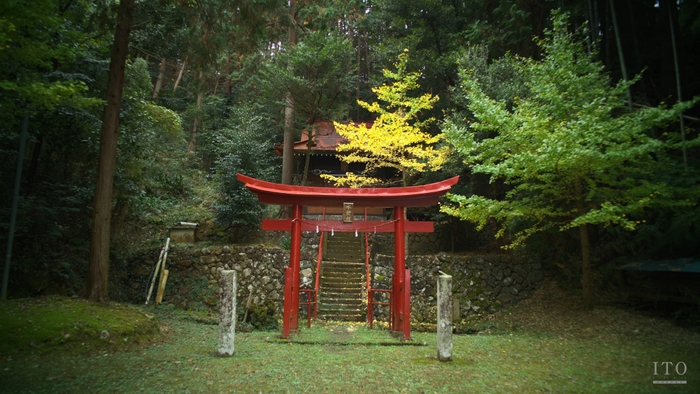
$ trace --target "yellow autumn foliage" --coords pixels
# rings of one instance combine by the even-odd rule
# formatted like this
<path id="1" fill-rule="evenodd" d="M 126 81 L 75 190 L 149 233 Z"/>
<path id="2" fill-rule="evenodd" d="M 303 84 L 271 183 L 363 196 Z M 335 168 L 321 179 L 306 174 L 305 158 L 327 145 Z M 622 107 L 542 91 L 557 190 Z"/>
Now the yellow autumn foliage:
<path id="1" fill-rule="evenodd" d="M 358 104 L 369 111 L 378 115 L 374 123 L 368 128 L 367 124 L 343 123 L 334 122 L 337 133 L 348 141 L 338 146 L 337 151 L 342 154 L 341 160 L 348 163 L 364 163 L 365 169 L 359 174 L 348 172 L 345 177 L 321 175 L 339 186 L 362 187 L 384 185 L 386 181 L 376 176 L 378 170 L 384 168 L 394 169 L 401 177 L 401 182 L 404 187 L 409 177 L 417 173 L 439 170 L 445 162 L 449 149 L 446 145 L 439 146 L 444 137 L 442 133 L 433 135 L 422 130 L 435 120 L 431 118 L 421 121 L 418 117 L 422 110 L 430 110 L 440 97 L 427 94 L 412 98 L 409 93 L 419 87 L 418 80 L 422 75 L 417 72 L 406 72 L 408 50 L 398 56 L 399 62 L 395 63 L 396 71 L 383 70 L 384 76 L 395 81 L 390 84 L 386 84 L 372 89 L 380 101 L 386 103 L 381 106 L 378 102 L 368 103 L 358 99 Z"/>

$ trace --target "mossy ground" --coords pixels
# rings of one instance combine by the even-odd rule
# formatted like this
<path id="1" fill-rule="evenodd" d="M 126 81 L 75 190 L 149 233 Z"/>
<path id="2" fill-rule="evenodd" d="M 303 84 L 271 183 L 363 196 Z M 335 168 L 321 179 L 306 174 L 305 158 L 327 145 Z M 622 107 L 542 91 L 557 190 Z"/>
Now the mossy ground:
<path id="1" fill-rule="evenodd" d="M 0 356 L 11 356 L 53 353 L 60 354 L 92 353 L 104 350 L 122 350 L 137 345 L 149 343 L 160 338 L 159 327 L 154 315 L 145 312 L 140 308 L 124 304 L 112 303 L 97 305 L 81 299 L 56 296 L 11 300 L 0 303 Z"/>

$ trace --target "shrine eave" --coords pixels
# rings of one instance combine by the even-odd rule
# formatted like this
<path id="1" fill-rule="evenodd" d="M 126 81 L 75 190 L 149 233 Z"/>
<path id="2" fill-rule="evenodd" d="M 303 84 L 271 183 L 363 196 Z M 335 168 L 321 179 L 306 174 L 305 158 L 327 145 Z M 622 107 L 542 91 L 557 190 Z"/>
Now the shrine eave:
<path id="1" fill-rule="evenodd" d="M 448 192 L 459 180 L 459 175 L 440 182 L 416 186 L 389 188 L 348 188 L 314 187 L 278 184 L 260 180 L 241 174 L 237 174 L 237 178 L 253 193 L 257 195 L 260 202 L 265 204 L 280 205 L 292 205 L 332 207 L 341 206 L 346 202 L 351 202 L 357 207 L 393 207 L 398 206 L 409 207 L 428 206 L 437 204 L 440 197 Z"/>

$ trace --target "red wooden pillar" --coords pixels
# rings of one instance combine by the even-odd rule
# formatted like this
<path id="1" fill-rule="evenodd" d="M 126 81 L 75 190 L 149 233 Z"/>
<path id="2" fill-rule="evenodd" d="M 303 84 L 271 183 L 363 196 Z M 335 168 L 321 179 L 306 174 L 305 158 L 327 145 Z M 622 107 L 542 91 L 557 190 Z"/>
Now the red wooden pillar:
<path id="1" fill-rule="evenodd" d="M 292 270 L 291 309 L 291 329 L 298 330 L 299 298 L 300 257 L 301 241 L 301 229 L 302 209 L 302 205 L 294 205 L 293 208 L 292 229 L 291 234 L 290 257 L 290 267 Z"/>
<path id="2" fill-rule="evenodd" d="M 404 297 L 405 265 L 405 250 L 404 237 L 405 233 L 404 212 L 404 207 L 399 206 L 394 208 L 395 229 L 394 230 L 394 253 L 395 257 L 394 268 L 394 273 L 392 283 L 392 310 L 391 329 L 394 331 L 402 331 L 402 321 L 404 317 Z"/>
<path id="3" fill-rule="evenodd" d="M 293 272 L 292 268 L 288 267 L 285 270 L 284 302 L 283 313 L 283 323 L 282 338 L 288 338 L 290 334 L 290 329 L 292 317 L 292 290 Z"/>
<path id="4" fill-rule="evenodd" d="M 410 280 L 411 276 L 410 274 L 410 270 L 406 269 L 404 277 L 403 298 L 404 296 L 403 304 L 404 302 L 403 324 L 402 328 L 403 332 L 403 340 L 410 340 L 410 327 L 411 329 L 410 320 Z"/>

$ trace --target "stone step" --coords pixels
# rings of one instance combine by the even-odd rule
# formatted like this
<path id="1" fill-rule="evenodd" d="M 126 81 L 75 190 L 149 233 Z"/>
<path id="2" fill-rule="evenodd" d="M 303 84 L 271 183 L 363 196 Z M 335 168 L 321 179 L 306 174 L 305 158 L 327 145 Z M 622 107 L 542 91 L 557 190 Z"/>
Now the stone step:
<path id="1" fill-rule="evenodd" d="M 322 277 L 331 277 L 329 276 L 338 277 L 351 277 L 358 278 L 365 273 L 364 266 L 363 269 L 323 269 L 322 267 L 321 274 Z"/>
<path id="2" fill-rule="evenodd" d="M 338 233 L 333 236 L 327 237 L 324 253 L 324 261 L 364 261 L 365 256 L 363 251 L 364 243 L 364 237 L 355 237 L 353 233 Z"/>
<path id="3" fill-rule="evenodd" d="M 325 252 L 328 253 L 340 251 L 347 252 L 351 252 L 357 254 L 363 254 L 363 245 L 359 244 L 349 243 L 335 243 L 331 244 L 325 244 Z"/>
<path id="4" fill-rule="evenodd" d="M 361 270 L 365 268 L 364 262 L 352 261 L 327 261 L 323 260 L 322 263 L 322 269 L 327 269 L 331 271 L 336 270 Z"/>
<path id="5" fill-rule="evenodd" d="M 329 284 L 333 284 L 334 285 L 347 283 L 348 284 L 353 284 L 362 283 L 362 278 L 359 276 L 350 277 L 342 276 L 332 277 L 322 277 L 320 282 L 322 286 Z"/>
<path id="6" fill-rule="evenodd" d="M 350 250 L 355 251 L 362 252 L 364 244 L 363 242 L 351 242 L 334 239 L 329 239 L 329 242 L 326 243 L 326 251 L 345 250 Z"/>
<path id="7" fill-rule="evenodd" d="M 350 302 L 357 303 L 357 301 L 362 302 L 363 298 L 359 293 L 357 294 L 326 294 L 322 296 L 319 300 L 319 307 L 321 304 L 326 305 L 331 305 L 334 303 L 341 303 Z"/>
<path id="8" fill-rule="evenodd" d="M 320 287 L 318 291 L 322 294 L 343 293 L 355 293 L 360 294 L 362 289 L 361 284 L 357 283 L 330 283 Z"/>
<path id="9" fill-rule="evenodd" d="M 366 314 L 362 313 L 356 313 L 358 314 L 351 313 L 347 314 L 341 313 L 336 313 L 335 312 L 331 313 L 323 314 L 319 313 L 318 318 L 322 320 L 347 321 L 345 322 L 360 322 L 366 320 Z"/>
<path id="10" fill-rule="evenodd" d="M 357 304 L 361 304 L 364 298 L 359 294 L 327 294 L 319 299 L 319 306 L 323 304 L 324 305 L 345 304 L 347 303 L 356 305 Z"/>
<path id="11" fill-rule="evenodd" d="M 355 274 L 345 275 L 336 273 L 332 275 L 326 276 L 321 276 L 320 284 L 323 284 L 325 282 L 340 282 L 342 281 L 350 283 L 356 283 L 365 281 L 364 280 L 361 274 Z"/>
<path id="12" fill-rule="evenodd" d="M 365 259 L 363 255 L 356 255 L 348 253 L 334 253 L 328 254 L 323 258 L 323 263 L 329 262 L 350 261 L 358 263 L 364 263 Z"/>
<path id="13" fill-rule="evenodd" d="M 361 290 L 364 283 L 363 275 L 366 269 L 364 261 L 364 238 L 356 237 L 351 233 L 338 233 L 333 236 L 327 237 L 325 255 L 321 267 L 321 273 L 319 293 L 319 318 L 324 319 L 346 321 L 365 321 L 365 315 Z"/>
<path id="14" fill-rule="evenodd" d="M 353 261 L 357 259 L 364 258 L 364 253 L 360 250 L 354 247 L 347 247 L 349 248 L 344 248 L 330 249 L 326 250 L 325 256 L 327 260 L 332 257 L 336 257 L 345 255 L 352 256 L 349 260 Z M 334 260 L 337 261 L 344 261 L 342 260 Z"/>
<path id="15" fill-rule="evenodd" d="M 351 303 L 347 303 L 319 304 L 319 311 L 323 311 L 325 312 L 334 310 L 347 311 L 361 311 L 362 309 L 361 305 L 361 301 L 359 302 Z"/>
<path id="16" fill-rule="evenodd" d="M 342 284 L 344 285 L 332 286 L 324 286 L 320 287 L 319 291 L 320 295 L 329 294 L 337 294 L 341 293 L 350 294 L 361 294 L 362 287 L 358 284 Z"/>
<path id="17" fill-rule="evenodd" d="M 362 295 L 359 291 L 345 292 L 336 292 L 328 290 L 330 291 L 323 292 L 320 298 L 322 300 L 331 300 L 352 299 L 362 299 Z"/>

